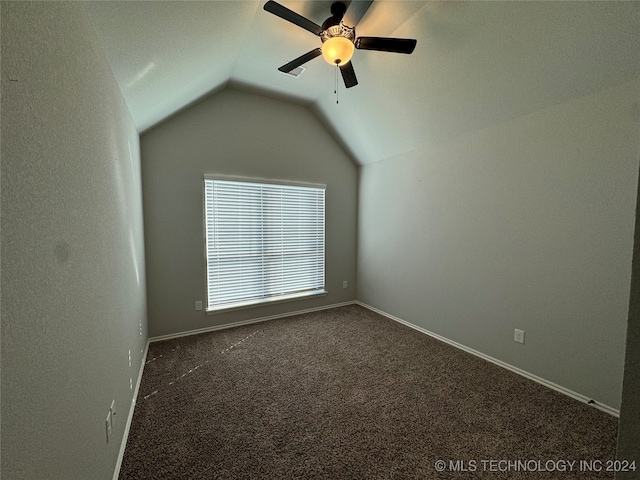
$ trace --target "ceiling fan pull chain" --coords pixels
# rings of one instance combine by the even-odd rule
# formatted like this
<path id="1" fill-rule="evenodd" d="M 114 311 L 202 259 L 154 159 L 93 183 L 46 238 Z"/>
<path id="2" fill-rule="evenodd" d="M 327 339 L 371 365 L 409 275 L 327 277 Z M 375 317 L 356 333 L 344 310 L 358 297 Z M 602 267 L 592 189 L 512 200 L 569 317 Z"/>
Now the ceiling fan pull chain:
<path id="1" fill-rule="evenodd" d="M 336 94 L 336 104 L 339 104 L 338 89 L 339 88 L 338 83 L 338 74 L 339 68 L 338 64 L 336 64 L 335 85 L 334 93 Z"/>

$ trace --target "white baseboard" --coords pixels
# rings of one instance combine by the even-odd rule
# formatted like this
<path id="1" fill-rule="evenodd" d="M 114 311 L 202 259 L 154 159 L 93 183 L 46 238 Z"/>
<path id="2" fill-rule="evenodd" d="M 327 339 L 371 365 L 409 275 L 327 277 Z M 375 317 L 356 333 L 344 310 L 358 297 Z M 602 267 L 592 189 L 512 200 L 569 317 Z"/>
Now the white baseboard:
<path id="1" fill-rule="evenodd" d="M 619 417 L 620 412 L 615 408 L 596 402 L 588 397 L 559 385 L 545 379 L 478 351 L 456 342 L 399 318 L 385 312 L 362 302 L 356 301 L 355 303 L 361 306 L 420 332 L 488 361 L 522 376 L 591 406 L 616 417 Z"/>
<path id="2" fill-rule="evenodd" d="M 155 342 L 177 338 L 220 330 L 277 319 L 302 314 L 329 309 L 355 304 L 358 303 L 354 300 L 350 301 L 302 310 L 268 316 L 251 319 L 198 329 L 172 334 L 150 337 L 148 342 Z"/>
<path id="3" fill-rule="evenodd" d="M 113 480 L 118 480 L 128 437 L 133 417 L 144 368 L 149 348 L 149 341 L 147 341 L 141 362 L 141 364 L 129 411 L 117 460 L 116 466 L 114 471 Z"/>

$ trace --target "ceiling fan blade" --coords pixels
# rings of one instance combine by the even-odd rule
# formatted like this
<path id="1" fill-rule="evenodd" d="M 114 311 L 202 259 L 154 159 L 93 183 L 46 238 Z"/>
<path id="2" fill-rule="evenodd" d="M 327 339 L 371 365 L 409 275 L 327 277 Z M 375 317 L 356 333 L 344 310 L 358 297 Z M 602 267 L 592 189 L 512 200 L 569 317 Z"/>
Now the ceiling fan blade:
<path id="1" fill-rule="evenodd" d="M 409 54 L 413 52 L 418 41 L 414 39 L 391 38 L 385 37 L 358 37 L 355 43 L 355 47 L 359 49 L 383 51 Z"/>
<path id="2" fill-rule="evenodd" d="M 315 23 L 272 0 L 268 0 L 264 6 L 264 10 L 273 14 L 307 30 L 316 35 L 320 35 L 322 28 Z"/>
<path id="3" fill-rule="evenodd" d="M 282 66 L 277 69 L 283 73 L 287 73 L 309 61 L 313 59 L 322 54 L 321 48 L 317 48 L 301 56 Z"/>
<path id="4" fill-rule="evenodd" d="M 344 24 L 350 27 L 354 27 L 358 24 L 365 14 L 373 2 L 373 0 L 353 0 L 349 5 L 346 13 L 343 19 Z"/>
<path id="5" fill-rule="evenodd" d="M 354 68 L 351 61 L 347 63 L 339 66 L 346 88 L 350 88 L 358 84 Z"/>

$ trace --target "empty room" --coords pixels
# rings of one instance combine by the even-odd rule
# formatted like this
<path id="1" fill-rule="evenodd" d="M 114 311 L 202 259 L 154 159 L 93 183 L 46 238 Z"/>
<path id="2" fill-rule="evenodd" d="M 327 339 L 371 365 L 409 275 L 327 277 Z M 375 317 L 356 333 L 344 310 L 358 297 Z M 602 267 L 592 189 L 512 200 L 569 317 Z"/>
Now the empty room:
<path id="1" fill-rule="evenodd" d="M 361 0 L 113 1 L 1 1 L 1 381 L 0 476 L 6 480 L 247 479 L 297 478 L 302 479 L 637 479 L 640 475 L 640 235 L 638 184 L 640 160 L 640 1 L 538 2 Z"/>

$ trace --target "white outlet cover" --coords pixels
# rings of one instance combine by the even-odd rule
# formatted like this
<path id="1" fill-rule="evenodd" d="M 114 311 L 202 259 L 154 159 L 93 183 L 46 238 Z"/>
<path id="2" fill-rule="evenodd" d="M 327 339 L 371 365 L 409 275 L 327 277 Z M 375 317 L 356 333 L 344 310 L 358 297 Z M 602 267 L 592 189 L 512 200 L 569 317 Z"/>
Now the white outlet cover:
<path id="1" fill-rule="evenodd" d="M 202 310 L 202 301 L 196 301 L 195 304 L 195 310 L 198 311 Z"/>
<path id="2" fill-rule="evenodd" d="M 519 343 L 524 344 L 525 334 L 525 333 L 523 330 L 515 329 L 514 336 L 514 341 L 518 342 Z"/>

